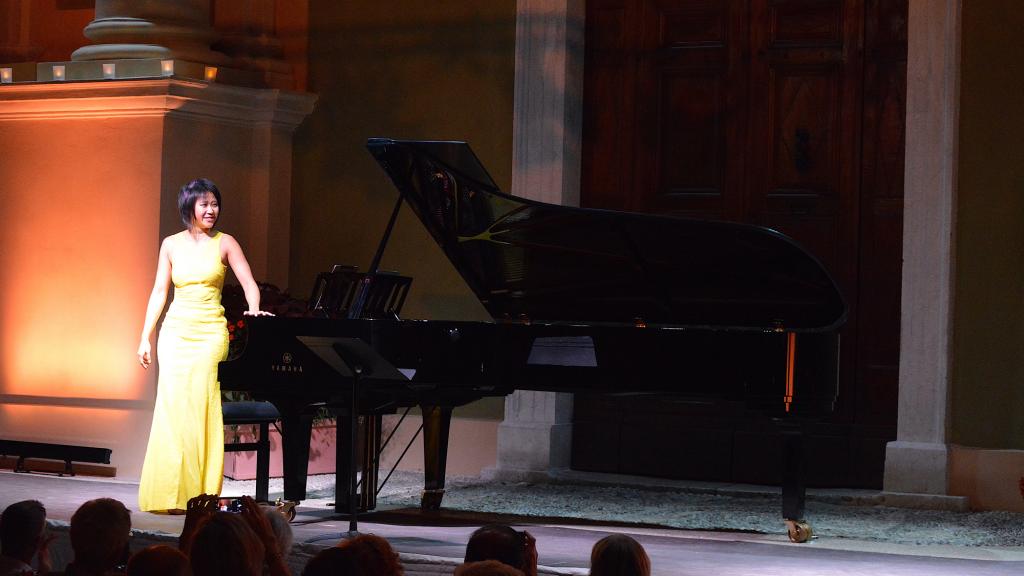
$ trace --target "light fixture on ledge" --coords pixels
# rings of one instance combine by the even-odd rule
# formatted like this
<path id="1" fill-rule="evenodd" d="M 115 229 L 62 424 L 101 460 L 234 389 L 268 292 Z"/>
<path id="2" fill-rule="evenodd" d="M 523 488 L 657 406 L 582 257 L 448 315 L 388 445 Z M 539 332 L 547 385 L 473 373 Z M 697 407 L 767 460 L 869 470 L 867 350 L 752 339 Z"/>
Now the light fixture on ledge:
<path id="1" fill-rule="evenodd" d="M 65 81 L 65 65 L 52 65 L 52 74 L 53 80 L 58 81 Z"/>
<path id="2" fill-rule="evenodd" d="M 161 74 L 164 76 L 174 76 L 174 62 L 173 58 L 168 60 L 161 60 Z"/>
<path id="3" fill-rule="evenodd" d="M 116 67 L 115 63 L 102 63 L 102 73 L 104 79 L 114 79 L 116 76 Z"/>
<path id="4" fill-rule="evenodd" d="M 204 77 L 206 81 L 215 83 L 218 71 L 218 68 L 213 66 L 206 66 L 204 72 Z"/>
<path id="5" fill-rule="evenodd" d="M 0 69 L 0 83 L 13 83 L 13 68 L 5 67 Z"/>

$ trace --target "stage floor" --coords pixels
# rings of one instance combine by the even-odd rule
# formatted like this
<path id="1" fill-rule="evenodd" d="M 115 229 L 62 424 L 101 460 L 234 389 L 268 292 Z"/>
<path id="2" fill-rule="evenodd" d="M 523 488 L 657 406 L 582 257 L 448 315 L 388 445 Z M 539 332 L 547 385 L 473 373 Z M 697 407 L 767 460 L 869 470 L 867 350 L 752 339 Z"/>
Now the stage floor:
<path id="1" fill-rule="evenodd" d="M 529 530 L 537 539 L 542 574 L 586 574 L 592 544 L 608 533 L 625 532 L 637 538 L 650 554 L 655 574 L 660 576 L 713 575 L 728 576 L 819 575 L 980 576 L 1024 573 L 1024 549 L 1017 547 L 975 547 L 898 545 L 841 538 L 819 538 L 807 544 L 791 544 L 784 535 L 640 528 L 565 521 L 524 522 L 518 517 L 515 526 Z M 458 512 L 427 514 L 405 509 L 375 512 L 360 519 L 359 530 L 385 536 L 402 555 L 409 574 L 450 574 L 451 566 L 460 560 L 469 534 L 483 523 L 503 520 L 498 516 Z M 133 528 L 139 531 L 134 546 L 139 547 L 155 541 L 173 541 L 181 529 L 184 518 L 136 511 L 137 484 L 85 477 L 67 478 L 35 474 L 20 474 L 0 471 L 0 508 L 19 500 L 33 498 L 44 502 L 51 520 L 66 523 L 80 503 L 99 497 L 115 497 L 132 509 Z M 348 528 L 348 519 L 334 514 L 322 501 L 309 501 L 300 506 L 293 527 L 297 546 L 291 564 L 296 575 L 308 556 L 320 547 L 333 545 Z M 66 550 L 54 552 L 58 556 L 71 554 Z"/>

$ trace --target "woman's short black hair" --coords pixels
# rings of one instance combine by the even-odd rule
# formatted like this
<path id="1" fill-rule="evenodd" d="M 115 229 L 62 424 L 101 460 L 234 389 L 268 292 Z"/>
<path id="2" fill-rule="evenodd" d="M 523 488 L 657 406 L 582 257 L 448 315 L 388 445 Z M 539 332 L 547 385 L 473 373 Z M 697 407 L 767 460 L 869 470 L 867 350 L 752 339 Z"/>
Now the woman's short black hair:
<path id="1" fill-rule="evenodd" d="M 199 178 L 193 180 L 181 187 L 178 196 L 178 206 L 182 222 L 188 228 L 192 228 L 194 219 L 195 207 L 197 200 L 208 192 L 213 194 L 218 204 L 221 205 L 221 195 L 217 187 L 211 180 L 204 178 Z"/>

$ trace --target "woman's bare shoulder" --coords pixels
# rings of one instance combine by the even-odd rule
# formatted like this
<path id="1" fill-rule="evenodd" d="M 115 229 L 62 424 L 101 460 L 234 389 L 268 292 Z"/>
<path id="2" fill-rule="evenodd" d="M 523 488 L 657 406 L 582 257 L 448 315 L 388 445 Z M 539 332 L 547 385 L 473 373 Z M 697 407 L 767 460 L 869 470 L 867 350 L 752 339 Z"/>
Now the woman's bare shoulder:
<path id="1" fill-rule="evenodd" d="M 237 247 L 240 245 L 235 238 L 231 235 L 225 232 L 221 232 L 221 247 Z"/>
<path id="2" fill-rule="evenodd" d="M 167 236 L 162 240 L 161 247 L 167 249 L 171 249 L 179 243 L 185 236 L 187 232 L 183 231 Z"/>

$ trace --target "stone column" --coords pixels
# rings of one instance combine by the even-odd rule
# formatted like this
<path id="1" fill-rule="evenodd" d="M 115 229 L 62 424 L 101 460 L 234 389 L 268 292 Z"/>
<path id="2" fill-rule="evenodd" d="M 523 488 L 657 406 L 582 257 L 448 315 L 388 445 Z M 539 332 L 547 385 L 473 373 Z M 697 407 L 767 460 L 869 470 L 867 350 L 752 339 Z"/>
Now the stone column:
<path id="1" fill-rule="evenodd" d="M 518 196 L 564 205 L 579 205 L 584 19 L 584 0 L 518 0 L 517 9 L 512 193 Z M 506 399 L 505 418 L 498 430 L 498 449 L 495 475 L 508 478 L 547 475 L 556 470 L 569 468 L 571 457 L 573 398 L 572 394 L 519 391 Z"/>
<path id="2" fill-rule="evenodd" d="M 268 85 L 281 88 L 290 88 L 293 82 L 291 66 L 284 58 L 284 51 L 282 43 L 276 35 L 276 21 L 277 0 L 216 0 L 214 8 L 214 25 L 220 37 L 216 48 L 233 59 L 233 66 L 262 72 Z"/>
<path id="3" fill-rule="evenodd" d="M 518 0 L 517 5 L 512 194 L 556 204 L 579 206 L 579 201 L 582 126 L 585 0 Z"/>
<path id="4" fill-rule="evenodd" d="M 884 485 L 886 492 L 948 495 L 950 460 L 949 429 L 955 239 L 954 228 L 957 185 L 961 0 L 924 0 L 910 3 L 908 49 L 907 113 L 901 343 L 897 440 L 887 445 Z"/>
<path id="5" fill-rule="evenodd" d="M 77 49 L 72 55 L 72 60 L 161 59 L 176 59 L 208 64 L 224 65 L 228 59 L 222 54 L 209 49 L 216 36 L 210 24 L 210 0 L 96 0 L 96 17 L 84 30 L 85 36 L 97 43 Z"/>
<path id="6" fill-rule="evenodd" d="M 505 419 L 499 426 L 498 431 L 496 476 L 512 479 L 528 480 L 537 476 L 546 476 L 552 471 L 569 469 L 571 461 L 573 394 L 563 393 L 517 391 L 505 399 Z"/>

